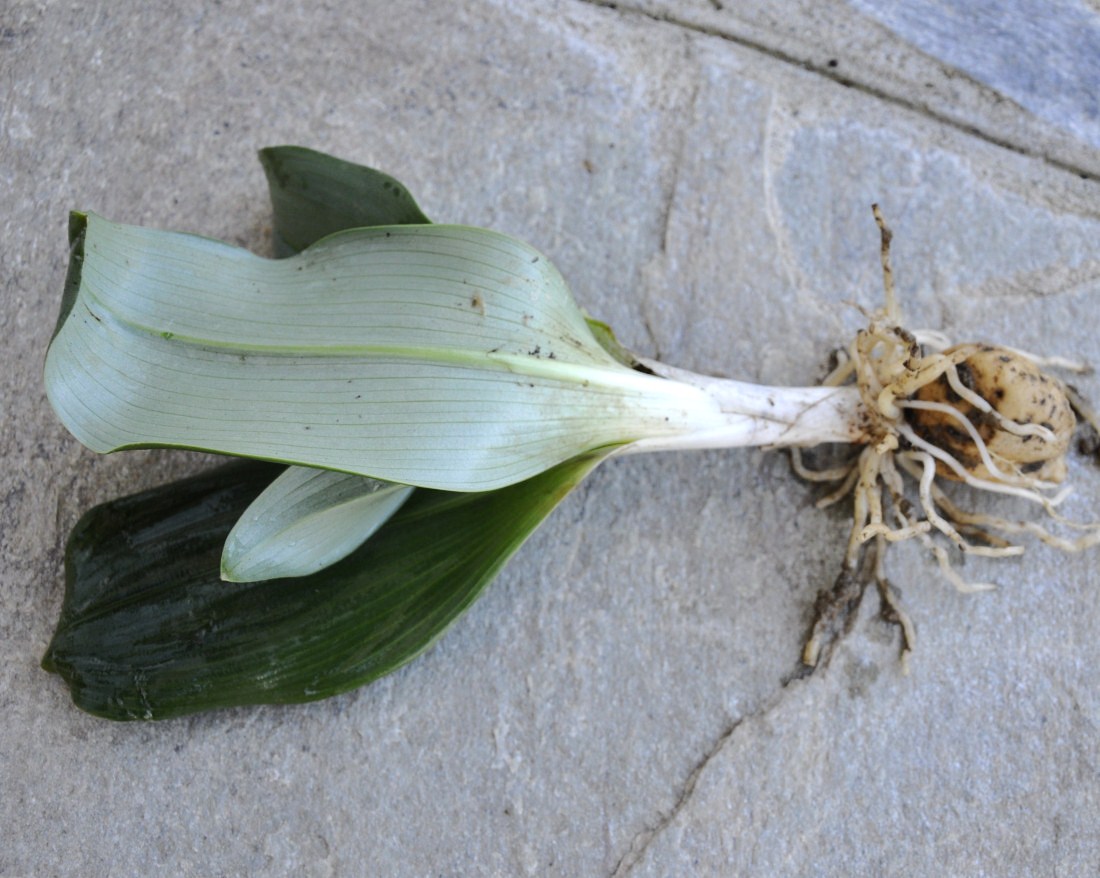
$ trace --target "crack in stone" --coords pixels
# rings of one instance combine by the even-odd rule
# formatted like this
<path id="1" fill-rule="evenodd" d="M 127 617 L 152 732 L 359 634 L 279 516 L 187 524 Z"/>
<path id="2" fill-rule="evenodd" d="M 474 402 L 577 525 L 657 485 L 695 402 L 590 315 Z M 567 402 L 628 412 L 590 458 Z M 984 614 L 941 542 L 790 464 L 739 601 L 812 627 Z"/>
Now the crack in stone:
<path id="1" fill-rule="evenodd" d="M 1097 176 L 1093 171 L 999 136 L 973 123 L 954 118 L 925 104 L 899 96 L 841 74 L 831 68 L 743 36 L 705 25 L 681 19 L 672 14 L 630 7 L 623 8 L 614 0 L 576 0 L 582 3 L 626 14 L 632 14 L 658 23 L 667 24 L 702 35 L 720 39 L 815 74 L 843 86 L 913 112 L 990 144 L 1022 156 L 1038 160 L 1052 167 L 1087 180 L 1096 180 Z M 945 71 L 965 75 L 937 61 Z"/>
<path id="2" fill-rule="evenodd" d="M 689 132 L 696 119 L 696 113 L 701 87 L 699 83 L 694 82 L 684 112 L 688 122 L 680 128 L 672 161 L 672 179 L 663 200 L 661 221 L 660 250 L 661 254 L 667 254 L 669 249 L 669 239 L 674 209 L 679 189 L 684 158 L 688 150 Z M 691 62 L 693 54 L 689 47 L 686 60 Z"/>
<path id="3" fill-rule="evenodd" d="M 660 815 L 656 823 L 637 832 L 610 873 L 610 878 L 625 878 L 643 858 L 650 845 L 671 825 L 691 800 L 699 779 L 710 763 L 722 750 L 744 724 L 763 717 L 781 705 L 792 684 L 805 679 L 827 666 L 828 662 L 824 660 L 817 668 L 809 669 L 801 666 L 781 679 L 779 689 L 756 708 L 732 721 L 718 736 L 688 774 L 672 807 L 665 813 Z"/>

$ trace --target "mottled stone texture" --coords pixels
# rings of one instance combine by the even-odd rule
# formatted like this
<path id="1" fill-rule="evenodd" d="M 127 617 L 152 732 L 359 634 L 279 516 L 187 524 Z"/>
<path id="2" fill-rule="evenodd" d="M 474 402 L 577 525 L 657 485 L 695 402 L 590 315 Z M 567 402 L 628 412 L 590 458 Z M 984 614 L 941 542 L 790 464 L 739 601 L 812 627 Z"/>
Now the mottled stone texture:
<path id="1" fill-rule="evenodd" d="M 49 411 L 39 377 L 64 278 L 66 211 L 79 207 L 122 221 L 195 231 L 269 252 L 268 206 L 255 149 L 272 143 L 303 143 L 386 169 L 409 185 L 431 217 L 490 226 L 531 240 L 563 270 L 583 307 L 609 321 L 632 348 L 689 368 L 774 383 L 812 383 L 833 345 L 843 342 L 881 295 L 871 201 L 879 201 L 895 230 L 897 281 L 912 325 L 1100 361 L 1100 159 L 1095 89 L 1081 88 L 1082 63 L 1096 81 L 1096 3 L 1005 3 L 996 31 L 965 28 L 968 4 L 925 2 L 901 15 L 884 3 L 563 2 L 109 3 L 86 6 L 14 1 L 0 12 L 1 350 L 0 355 L 0 875 L 904 875 L 1094 874 L 1100 866 L 1099 558 L 1034 549 L 1018 562 L 968 562 L 966 575 L 1005 586 L 985 596 L 955 594 L 916 547 L 900 546 L 889 567 L 920 633 L 909 677 L 897 663 L 897 633 L 880 623 L 871 597 L 832 663 L 811 678 L 790 682 L 815 593 L 834 577 L 847 531 L 843 511 L 818 512 L 782 456 L 757 450 L 629 458 L 604 466 L 547 522 L 473 610 L 430 652 L 394 676 L 357 693 L 304 707 L 237 710 L 155 725 L 113 725 L 74 710 L 60 682 L 37 668 L 61 602 L 64 536 L 89 505 L 208 466 L 193 454 L 154 452 L 96 458 L 68 437 Z M 1100 471 L 1075 459 L 1068 515 L 1096 516 Z M 1008 45 L 1030 60 L 1010 68 L 990 60 Z M 1060 40 L 1037 76 L 1025 74 L 1050 38 Z M 1080 389 L 1100 398 L 1100 379 L 1085 376 Z"/>

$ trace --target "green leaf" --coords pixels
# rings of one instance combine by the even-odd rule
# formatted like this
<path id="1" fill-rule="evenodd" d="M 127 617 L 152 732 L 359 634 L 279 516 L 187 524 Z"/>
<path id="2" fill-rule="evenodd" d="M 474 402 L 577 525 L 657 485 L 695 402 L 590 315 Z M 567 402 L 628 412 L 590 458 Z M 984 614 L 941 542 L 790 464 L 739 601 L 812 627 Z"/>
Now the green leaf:
<path id="1" fill-rule="evenodd" d="M 266 464 L 240 463 L 96 507 L 74 528 L 66 552 L 66 594 L 59 623 L 42 665 L 66 679 L 75 703 L 89 712 L 113 719 L 158 719 L 233 705 L 310 701 L 343 692 L 388 673 L 423 651 L 475 598 L 537 525 L 601 459 L 597 454 L 567 462 L 528 481 L 498 491 L 460 494 L 419 489 L 365 545 L 341 562 L 311 577 L 243 584 L 226 583 L 220 579 L 220 548 L 231 526 L 272 477 L 276 469 Z"/>
<path id="2" fill-rule="evenodd" d="M 260 150 L 259 157 L 267 177 L 275 216 L 274 230 L 277 255 L 284 256 L 301 251 L 321 238 L 341 230 L 360 227 L 413 224 L 425 224 L 429 222 L 405 187 L 392 177 L 374 169 L 358 165 L 306 148 L 294 146 L 280 146 Z"/>
<path id="3" fill-rule="evenodd" d="M 248 582 L 312 574 L 343 558 L 367 540 L 400 508 L 414 488 L 342 473 L 291 466 L 273 482 L 245 511 L 227 537 L 221 563 L 221 577 L 227 581 Z"/>
<path id="4" fill-rule="evenodd" d="M 592 317 L 586 316 L 586 322 L 593 336 L 603 349 L 621 364 L 632 369 L 639 368 L 639 362 L 633 353 L 619 342 L 610 325 Z"/>
<path id="5" fill-rule="evenodd" d="M 76 437 L 96 451 L 167 445 L 329 468 L 396 482 L 460 491 L 488 490 L 521 481 L 580 453 L 642 439 L 693 434 L 721 428 L 726 421 L 716 400 L 697 387 L 641 373 L 619 363 L 596 341 L 557 271 L 529 245 L 492 231 L 454 226 L 396 226 L 350 230 L 322 239 L 297 256 L 273 261 L 211 239 L 119 225 L 90 214 L 86 219 L 76 297 L 47 353 L 45 386 L 56 411 Z"/>

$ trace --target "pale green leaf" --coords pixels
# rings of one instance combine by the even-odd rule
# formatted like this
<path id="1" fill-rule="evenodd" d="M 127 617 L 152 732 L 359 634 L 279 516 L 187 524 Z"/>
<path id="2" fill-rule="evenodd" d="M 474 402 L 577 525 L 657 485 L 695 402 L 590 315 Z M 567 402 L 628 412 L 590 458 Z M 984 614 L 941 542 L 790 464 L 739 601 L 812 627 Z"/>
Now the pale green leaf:
<path id="1" fill-rule="evenodd" d="M 47 392 L 64 423 L 82 442 L 97 451 L 167 444 L 356 473 L 388 481 L 459 491 L 486 490 L 514 483 L 590 450 L 717 427 L 724 421 L 717 403 L 700 389 L 632 370 L 617 361 L 598 344 L 558 272 L 529 245 L 487 230 L 439 225 L 355 229 L 329 236 L 290 259 L 270 260 L 210 239 L 114 224 L 96 216 L 76 217 L 72 269 L 59 326 L 45 363 Z"/>
<path id="2" fill-rule="evenodd" d="M 414 488 L 344 473 L 291 466 L 251 503 L 227 537 L 221 564 L 222 578 L 228 581 L 247 582 L 310 575 L 343 558 L 362 544 L 398 510 Z"/>

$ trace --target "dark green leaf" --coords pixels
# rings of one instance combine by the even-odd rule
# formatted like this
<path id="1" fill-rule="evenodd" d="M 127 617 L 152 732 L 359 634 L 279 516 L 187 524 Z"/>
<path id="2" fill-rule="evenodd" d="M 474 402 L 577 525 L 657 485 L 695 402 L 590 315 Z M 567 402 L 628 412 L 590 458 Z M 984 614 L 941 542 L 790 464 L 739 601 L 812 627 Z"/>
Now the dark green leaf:
<path id="1" fill-rule="evenodd" d="M 284 256 L 298 252 L 326 235 L 349 228 L 402 224 L 423 224 L 429 222 L 405 187 L 393 178 L 379 171 L 299 146 L 278 146 L 261 150 L 259 156 L 267 177 L 275 215 L 274 230 L 277 255 Z"/>
<path id="2" fill-rule="evenodd" d="M 497 491 L 466 495 L 421 489 L 362 547 L 340 563 L 309 577 L 246 584 L 222 582 L 219 573 L 221 545 L 233 522 L 278 470 L 267 464 L 239 463 L 94 508 L 76 526 L 68 544 L 66 597 L 58 627 L 42 665 L 67 680 L 75 703 L 89 712 L 113 719 L 159 719 L 231 705 L 297 702 L 322 698 L 362 685 L 404 664 L 428 646 L 475 598 L 522 542 L 601 458 L 594 455 L 565 463 L 528 481 Z"/>

